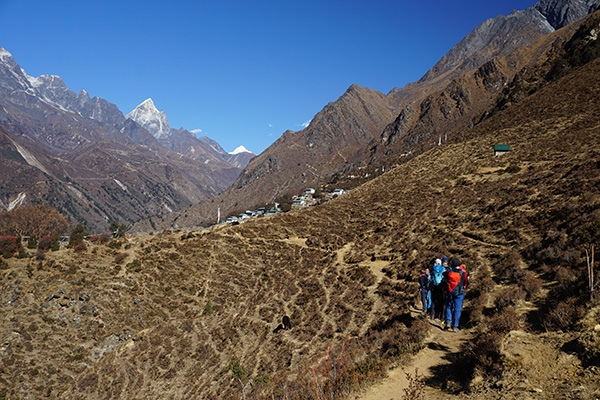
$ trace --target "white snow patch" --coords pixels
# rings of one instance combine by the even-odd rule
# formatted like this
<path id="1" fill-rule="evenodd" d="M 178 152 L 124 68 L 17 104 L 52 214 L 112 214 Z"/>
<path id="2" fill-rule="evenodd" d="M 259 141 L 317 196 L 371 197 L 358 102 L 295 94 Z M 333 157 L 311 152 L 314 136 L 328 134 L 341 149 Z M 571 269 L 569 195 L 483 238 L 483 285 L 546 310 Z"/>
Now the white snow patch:
<path id="1" fill-rule="evenodd" d="M 122 189 L 125 191 L 127 191 L 127 187 L 122 183 L 118 180 L 117 179 L 113 179 L 115 183 L 117 183 L 121 188 Z"/>
<path id="2" fill-rule="evenodd" d="M 0 58 L 9 57 L 13 58 L 12 57 L 12 54 L 5 49 L 1 47 L 0 48 Z"/>
<path id="3" fill-rule="evenodd" d="M 22 192 L 20 192 L 16 199 L 10 202 L 8 206 L 7 211 L 10 211 L 23 204 L 24 201 L 26 197 L 26 193 Z"/>
<path id="4" fill-rule="evenodd" d="M 12 138 L 11 141 L 16 148 L 17 150 L 30 166 L 37 168 L 43 172 L 49 175 L 51 175 L 45 168 L 35 157 L 35 156 L 28 151 L 17 143 L 13 141 L 12 142 Z"/>
<path id="5" fill-rule="evenodd" d="M 239 145 L 234 151 L 229 153 L 231 155 L 235 155 L 246 152 L 247 153 L 251 153 L 250 151 L 246 149 L 243 145 Z"/>

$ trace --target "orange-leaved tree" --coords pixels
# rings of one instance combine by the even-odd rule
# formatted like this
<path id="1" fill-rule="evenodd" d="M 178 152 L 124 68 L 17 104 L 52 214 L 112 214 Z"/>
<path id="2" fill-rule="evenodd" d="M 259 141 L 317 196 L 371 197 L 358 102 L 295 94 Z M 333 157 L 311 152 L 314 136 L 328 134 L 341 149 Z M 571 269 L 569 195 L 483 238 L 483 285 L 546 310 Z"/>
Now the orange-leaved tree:
<path id="1" fill-rule="evenodd" d="M 18 208 L 2 214 L 0 214 L 0 234 L 20 236 L 30 236 L 38 239 L 46 235 L 55 236 L 69 232 L 70 226 L 66 218 L 55 209 L 47 205 L 40 205 L 42 204 Z"/>

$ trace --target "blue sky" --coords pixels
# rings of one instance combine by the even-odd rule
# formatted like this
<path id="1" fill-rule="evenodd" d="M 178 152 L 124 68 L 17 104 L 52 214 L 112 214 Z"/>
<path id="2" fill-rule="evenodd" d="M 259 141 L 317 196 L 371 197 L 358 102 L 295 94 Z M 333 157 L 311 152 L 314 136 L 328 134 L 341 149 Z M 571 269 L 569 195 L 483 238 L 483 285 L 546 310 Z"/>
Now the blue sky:
<path id="1" fill-rule="evenodd" d="M 397 0 L 343 1 L 240 1 L 236 0 L 190 1 L 131 1 L 127 0 L 77 1 L 0 0 L 0 46 L 6 48 L 29 75 L 53 74 L 61 76 L 69 88 L 77 92 L 83 88 L 92 96 L 101 97 L 116 104 L 125 115 L 147 98 L 152 98 L 158 109 L 165 111 L 172 127 L 196 130 L 220 143 L 227 152 L 242 144 L 255 153 L 261 153 L 287 129 L 298 130 L 328 103 L 334 101 L 353 83 L 387 93 L 392 89 L 417 80 L 470 31 L 486 19 L 534 5 L 535 0 L 514 0 L 494 1 L 468 0 L 453 2 L 434 0 L 426 2 Z"/>

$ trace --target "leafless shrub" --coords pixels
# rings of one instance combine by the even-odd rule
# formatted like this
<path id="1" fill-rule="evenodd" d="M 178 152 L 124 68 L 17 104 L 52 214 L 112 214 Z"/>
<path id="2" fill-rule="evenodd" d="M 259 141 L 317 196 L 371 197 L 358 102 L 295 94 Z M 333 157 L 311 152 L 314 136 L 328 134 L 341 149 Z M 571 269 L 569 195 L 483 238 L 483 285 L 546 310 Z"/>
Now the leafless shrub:
<path id="1" fill-rule="evenodd" d="M 519 287 L 523 289 L 526 295 L 526 299 L 530 300 L 536 296 L 540 291 L 542 287 L 542 280 L 534 275 L 534 274 L 528 271 L 525 275 L 519 282 Z"/>
<path id="2" fill-rule="evenodd" d="M 405 400 L 423 400 L 425 395 L 424 391 L 425 387 L 424 377 L 418 373 L 418 369 L 416 369 L 413 375 L 407 372 L 405 373 L 408 383 L 408 387 L 404 389 L 404 393 L 402 398 Z"/>
<path id="3" fill-rule="evenodd" d="M 126 258 L 128 257 L 128 253 L 123 252 L 115 255 L 115 259 L 114 260 L 115 264 L 119 265 L 123 263 Z"/>
<path id="4" fill-rule="evenodd" d="M 520 322 L 521 318 L 516 311 L 514 307 L 509 307 L 504 309 L 501 313 L 498 313 L 492 316 L 489 321 L 489 326 L 491 331 L 496 332 L 504 333 L 505 334 L 513 330 L 519 329 L 521 325 Z"/>
<path id="5" fill-rule="evenodd" d="M 600 332 L 593 330 L 589 330 L 581 335 L 577 340 L 577 345 L 579 348 L 579 354 L 583 362 L 589 365 L 593 365 L 600 366 Z"/>
<path id="6" fill-rule="evenodd" d="M 520 301 L 522 301 L 525 297 L 525 292 L 519 287 L 510 287 L 501 291 L 497 296 L 495 300 L 495 306 L 497 311 L 501 312 L 508 307 L 516 305 Z"/>
<path id="7" fill-rule="evenodd" d="M 555 304 L 549 306 L 546 317 L 542 322 L 545 329 L 550 330 L 566 330 L 572 328 L 581 317 L 583 312 L 579 304 L 579 299 L 576 297 L 569 297 L 564 300 L 560 301 Z"/>
<path id="8" fill-rule="evenodd" d="M 555 270 L 554 279 L 558 284 L 562 288 L 566 288 L 570 286 L 577 278 L 575 274 L 572 269 L 560 266 Z"/>

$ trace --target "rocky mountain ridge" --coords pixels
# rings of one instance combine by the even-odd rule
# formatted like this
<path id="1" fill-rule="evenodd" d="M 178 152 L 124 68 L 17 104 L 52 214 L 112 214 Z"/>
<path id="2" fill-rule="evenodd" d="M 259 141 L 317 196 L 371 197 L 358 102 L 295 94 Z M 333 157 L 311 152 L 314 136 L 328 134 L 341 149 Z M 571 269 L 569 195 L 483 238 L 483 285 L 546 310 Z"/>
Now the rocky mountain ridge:
<path id="1" fill-rule="evenodd" d="M 507 16 L 501 15 L 484 21 L 457 44 L 436 63 L 419 81 L 410 84 L 405 88 L 394 88 L 389 93 L 392 97 L 401 99 L 407 97 L 412 100 L 411 92 L 426 91 L 425 96 L 433 90 L 439 89 L 436 84 L 440 81 L 445 81 L 478 68 L 494 57 L 507 55 L 518 49 L 532 44 L 543 36 L 553 32 L 595 11 L 600 5 L 600 0 L 542 0 L 525 10 L 515 10 Z M 432 89 L 427 90 L 426 85 Z"/>
<path id="2" fill-rule="evenodd" d="M 92 98 L 83 90 L 78 94 L 68 89 L 59 76 L 43 75 L 36 78 L 26 75 L 7 50 L 0 49 L 0 136 L 4 137 L 0 160 L 2 171 L 11 171 L 0 178 L 2 189 L 0 204 L 5 210 L 17 199 L 22 199 L 21 204 L 45 203 L 54 206 L 70 218 L 73 223 L 85 223 L 91 230 L 105 230 L 109 222 L 114 220 L 130 223 L 138 219 L 160 213 L 174 211 L 221 192 L 237 177 L 241 168 L 229 162 L 226 157 L 216 153 L 214 143 L 203 142 L 187 131 L 176 131 L 175 137 L 184 138 L 177 150 L 168 149 L 138 123 L 125 117 L 114 104 L 96 97 Z M 196 153 L 195 157 L 187 156 L 182 152 Z"/>
<path id="3" fill-rule="evenodd" d="M 247 150 L 230 154 L 224 151 L 222 147 L 215 141 L 207 137 L 198 137 L 193 133 L 181 128 L 176 130 L 170 126 L 166 113 L 157 109 L 152 99 L 148 98 L 128 114 L 124 117 L 138 123 L 151 133 L 162 145 L 176 152 L 196 160 L 206 163 L 219 163 L 224 161 L 238 168 L 244 168 L 255 155 Z"/>

